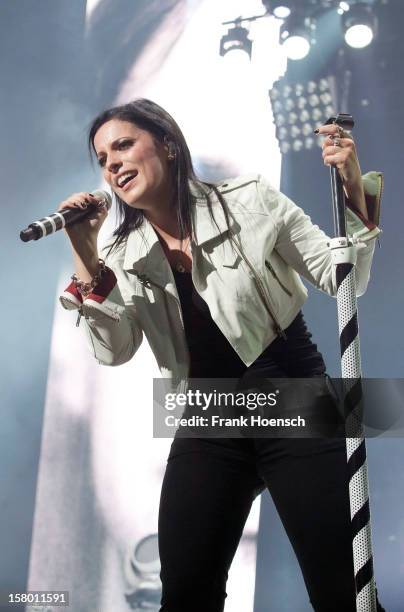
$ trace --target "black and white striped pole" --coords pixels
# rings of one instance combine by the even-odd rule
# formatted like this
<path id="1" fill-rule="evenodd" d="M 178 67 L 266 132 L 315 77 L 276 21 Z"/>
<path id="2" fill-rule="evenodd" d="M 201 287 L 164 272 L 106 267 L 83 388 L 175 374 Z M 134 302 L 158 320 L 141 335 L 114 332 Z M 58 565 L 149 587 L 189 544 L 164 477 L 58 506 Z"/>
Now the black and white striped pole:
<path id="1" fill-rule="evenodd" d="M 344 385 L 345 429 L 348 470 L 355 586 L 356 590 L 356 612 L 377 612 L 375 583 L 374 579 L 368 480 L 365 440 L 362 427 L 362 403 L 361 364 L 355 277 L 356 249 L 347 236 L 345 213 L 345 200 L 342 180 L 335 165 L 330 167 L 335 237 L 330 242 L 333 263 L 335 267 L 337 290 L 337 302 L 341 358 L 341 368 Z M 344 113 L 325 122 L 337 124 L 345 130 L 350 131 L 354 125 L 353 117 Z"/>

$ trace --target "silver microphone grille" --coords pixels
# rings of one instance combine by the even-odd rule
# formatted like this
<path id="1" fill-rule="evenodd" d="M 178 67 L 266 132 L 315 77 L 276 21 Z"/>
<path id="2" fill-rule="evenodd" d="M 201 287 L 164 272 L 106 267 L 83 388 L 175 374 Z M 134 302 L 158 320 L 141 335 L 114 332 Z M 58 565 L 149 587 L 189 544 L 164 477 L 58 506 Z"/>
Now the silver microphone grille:
<path id="1" fill-rule="evenodd" d="M 112 203 L 112 199 L 110 194 L 107 192 L 103 190 L 95 190 L 91 192 L 93 196 L 104 203 L 108 211 L 110 208 Z"/>

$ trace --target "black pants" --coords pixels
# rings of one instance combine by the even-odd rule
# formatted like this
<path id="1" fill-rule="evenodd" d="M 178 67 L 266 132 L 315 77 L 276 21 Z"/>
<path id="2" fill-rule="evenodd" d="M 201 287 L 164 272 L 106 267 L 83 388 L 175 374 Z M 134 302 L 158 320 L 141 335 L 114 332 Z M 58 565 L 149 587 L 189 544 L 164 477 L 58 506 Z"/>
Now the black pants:
<path id="1" fill-rule="evenodd" d="M 162 612 L 221 612 L 224 608 L 227 575 L 254 498 L 266 486 L 270 492 L 300 564 L 312 605 L 318 612 L 355 612 L 355 597 L 346 466 L 345 443 L 333 440 L 307 439 L 206 440 L 198 439 L 179 439 L 174 441 L 168 462 L 162 489 L 159 522 L 160 554 L 162 568 L 161 575 L 163 585 Z"/>
<path id="2" fill-rule="evenodd" d="M 159 541 L 163 590 L 161 612 L 221 612 L 224 608 L 227 575 L 254 498 L 267 487 L 274 501 L 301 568 L 312 605 L 316 612 L 355 612 L 355 592 L 346 460 L 345 439 L 190 439 L 178 438 L 173 441 L 163 482 L 159 516 Z M 325 374 L 324 363 L 300 314 L 287 330 L 288 341 L 275 340 L 272 364 L 270 355 L 261 366 L 258 374 L 269 377 L 296 376 L 316 376 Z"/>

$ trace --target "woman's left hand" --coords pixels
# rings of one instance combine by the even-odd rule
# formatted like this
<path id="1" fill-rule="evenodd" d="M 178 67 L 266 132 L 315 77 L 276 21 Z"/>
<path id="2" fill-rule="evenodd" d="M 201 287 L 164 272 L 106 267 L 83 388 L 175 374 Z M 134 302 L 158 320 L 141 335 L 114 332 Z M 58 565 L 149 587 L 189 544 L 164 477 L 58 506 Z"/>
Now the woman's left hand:
<path id="1" fill-rule="evenodd" d="M 362 214 L 367 218 L 367 211 L 364 192 L 361 175 L 361 170 L 354 141 L 351 136 L 347 133 L 339 126 L 335 124 L 330 124 L 318 127 L 318 134 L 325 136 L 322 146 L 323 151 L 322 154 L 325 166 L 335 165 L 338 169 L 344 186 L 344 190 L 346 195 L 354 206 L 357 207 Z"/>

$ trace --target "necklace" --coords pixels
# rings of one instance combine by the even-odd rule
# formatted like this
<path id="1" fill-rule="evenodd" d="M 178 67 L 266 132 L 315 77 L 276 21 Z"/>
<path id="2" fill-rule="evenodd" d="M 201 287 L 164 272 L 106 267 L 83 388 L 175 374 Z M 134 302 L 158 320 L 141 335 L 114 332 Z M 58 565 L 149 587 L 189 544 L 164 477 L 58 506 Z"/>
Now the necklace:
<path id="1" fill-rule="evenodd" d="M 177 260 L 174 264 L 176 271 L 181 272 L 179 273 L 184 273 L 187 271 L 183 264 L 182 264 L 180 260 Z M 181 249 L 181 253 L 183 253 L 185 254 L 189 247 L 190 241 L 190 236 L 184 249 Z"/>

